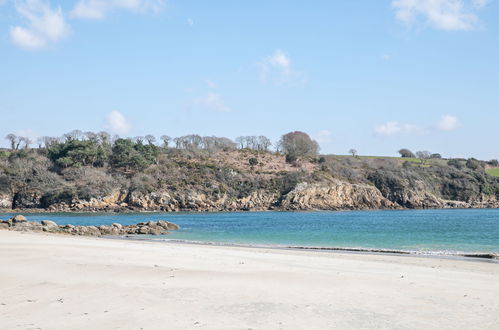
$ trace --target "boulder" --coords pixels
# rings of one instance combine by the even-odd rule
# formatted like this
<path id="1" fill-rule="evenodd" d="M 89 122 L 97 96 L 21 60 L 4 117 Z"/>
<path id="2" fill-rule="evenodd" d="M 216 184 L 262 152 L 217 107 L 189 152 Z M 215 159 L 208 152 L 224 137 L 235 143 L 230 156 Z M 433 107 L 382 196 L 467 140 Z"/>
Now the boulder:
<path id="1" fill-rule="evenodd" d="M 17 223 L 26 222 L 27 220 L 25 216 L 21 215 L 16 215 L 10 219 L 12 223 Z"/>
<path id="2" fill-rule="evenodd" d="M 42 220 L 41 222 L 42 226 L 51 227 L 58 227 L 58 225 L 54 222 L 50 220 Z"/>

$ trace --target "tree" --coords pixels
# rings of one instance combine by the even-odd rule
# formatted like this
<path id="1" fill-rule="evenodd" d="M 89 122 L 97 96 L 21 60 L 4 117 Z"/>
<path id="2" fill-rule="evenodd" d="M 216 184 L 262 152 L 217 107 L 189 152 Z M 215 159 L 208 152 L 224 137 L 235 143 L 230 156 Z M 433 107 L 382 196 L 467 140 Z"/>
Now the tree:
<path id="1" fill-rule="evenodd" d="M 353 157 L 356 157 L 357 155 L 357 150 L 355 149 L 350 149 L 349 151 L 350 155 L 351 153 Z"/>
<path id="2" fill-rule="evenodd" d="M 244 149 L 246 145 L 246 137 L 242 136 L 240 136 L 235 139 L 235 140 L 237 144 L 238 144 L 240 149 Z"/>
<path id="3" fill-rule="evenodd" d="M 140 142 L 135 142 L 129 139 L 117 139 L 112 148 L 112 153 L 110 160 L 111 165 L 116 168 L 123 168 L 126 170 L 135 170 L 139 171 L 144 169 L 155 162 L 159 152 L 158 147 L 152 144 L 144 144 Z"/>
<path id="4" fill-rule="evenodd" d="M 408 149 L 401 149 L 397 152 L 401 155 L 402 158 L 414 158 L 416 157 L 413 152 Z"/>
<path id="5" fill-rule="evenodd" d="M 9 141 L 11 145 L 11 149 L 14 150 L 16 149 L 16 146 L 18 138 L 15 134 L 11 133 L 4 138 L 8 140 L 10 140 Z"/>
<path id="6" fill-rule="evenodd" d="M 171 137 L 167 135 L 162 135 L 160 138 L 163 142 L 164 147 L 167 148 L 169 147 L 169 142 L 171 141 Z"/>
<path id="7" fill-rule="evenodd" d="M 286 134 L 281 137 L 279 144 L 281 146 L 283 154 L 289 155 L 291 159 L 300 157 L 309 156 L 316 156 L 319 150 L 319 146 L 317 142 L 311 139 L 308 134 L 298 131 L 294 131 Z"/>
<path id="8" fill-rule="evenodd" d="M 433 159 L 442 159 L 442 157 L 440 153 L 434 153 L 432 154 L 431 154 L 430 158 Z"/>
<path id="9" fill-rule="evenodd" d="M 416 152 L 416 157 L 421 160 L 421 164 L 425 164 L 427 160 L 431 158 L 431 153 L 428 151 L 420 151 Z"/>
<path id="10" fill-rule="evenodd" d="M 146 135 L 145 137 L 146 141 L 150 144 L 154 144 L 156 142 L 156 138 L 152 135 Z"/>
<path id="11" fill-rule="evenodd" d="M 268 151 L 269 147 L 273 144 L 272 143 L 267 137 L 263 136 L 259 136 L 258 139 L 258 150 L 261 151 Z"/>
<path id="12" fill-rule="evenodd" d="M 24 149 L 28 149 L 29 147 L 33 142 L 29 137 L 19 137 L 20 141 L 24 144 Z"/>
<path id="13" fill-rule="evenodd" d="M 70 137 L 67 141 L 51 144 L 48 148 L 48 157 L 57 165 L 63 168 L 74 166 L 82 166 L 89 165 L 99 167 L 103 166 L 107 159 L 107 153 L 105 149 L 94 141 L 86 140 L 77 140 Z"/>

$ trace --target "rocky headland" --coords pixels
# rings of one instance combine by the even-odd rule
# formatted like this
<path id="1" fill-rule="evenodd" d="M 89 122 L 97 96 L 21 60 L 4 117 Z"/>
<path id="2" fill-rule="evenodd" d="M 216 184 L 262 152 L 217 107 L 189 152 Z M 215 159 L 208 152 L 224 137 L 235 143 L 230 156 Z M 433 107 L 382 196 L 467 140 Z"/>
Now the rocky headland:
<path id="1" fill-rule="evenodd" d="M 135 235 L 160 235 L 167 234 L 173 230 L 177 230 L 181 227 L 173 223 L 164 220 L 143 222 L 131 225 L 122 225 L 118 223 L 114 223 L 110 225 L 92 226 L 75 226 L 70 224 L 64 225 L 60 225 L 50 220 L 43 220 L 40 222 L 30 222 L 22 215 L 16 215 L 6 221 L 0 220 L 0 229 L 17 231 L 34 232 L 43 232 L 65 234 L 84 236 L 112 236 Z"/>

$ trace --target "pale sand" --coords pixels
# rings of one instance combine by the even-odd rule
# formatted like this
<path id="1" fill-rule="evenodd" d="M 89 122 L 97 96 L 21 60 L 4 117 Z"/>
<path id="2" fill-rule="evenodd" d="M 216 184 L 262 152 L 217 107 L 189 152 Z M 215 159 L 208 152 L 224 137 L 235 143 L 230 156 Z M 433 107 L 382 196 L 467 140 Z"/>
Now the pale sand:
<path id="1" fill-rule="evenodd" d="M 113 240 L 0 231 L 0 329 L 302 329 L 499 329 L 499 264 L 495 263 L 384 255 L 350 254 L 176 244 Z"/>

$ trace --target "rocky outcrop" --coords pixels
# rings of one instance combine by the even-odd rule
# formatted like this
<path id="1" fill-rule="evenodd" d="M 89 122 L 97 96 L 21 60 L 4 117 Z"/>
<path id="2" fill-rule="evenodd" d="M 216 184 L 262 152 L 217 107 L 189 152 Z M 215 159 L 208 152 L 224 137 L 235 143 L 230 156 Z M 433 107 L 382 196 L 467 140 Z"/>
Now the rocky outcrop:
<path id="1" fill-rule="evenodd" d="M 106 236 L 111 235 L 115 236 L 132 235 L 158 235 L 167 234 L 169 231 L 181 229 L 177 224 L 162 220 L 156 221 L 143 222 L 131 225 L 124 226 L 118 223 L 113 223 L 112 225 L 90 226 L 58 225 L 54 222 L 49 220 L 44 220 L 40 222 L 28 222 L 24 216 L 17 215 L 6 221 L 0 221 L 0 229 L 19 231 L 36 232 L 45 232 L 66 234 L 84 236 Z"/>
<path id="2" fill-rule="evenodd" d="M 379 190 L 372 186 L 346 183 L 340 181 L 336 181 L 325 184 L 313 184 L 301 183 L 293 190 L 283 197 L 280 205 L 283 209 L 292 210 L 308 210 L 312 209 L 327 210 L 358 209 L 370 209 L 395 208 L 398 206 L 382 196 Z"/>
<path id="3" fill-rule="evenodd" d="M 458 201 L 442 199 L 435 194 L 421 181 L 400 180 L 395 183 L 377 182 L 373 185 L 365 184 L 355 184 L 335 179 L 330 179 L 317 183 L 299 183 L 289 192 L 283 195 L 275 190 L 258 189 L 241 198 L 232 198 L 225 194 L 211 195 L 193 191 L 159 191 L 148 193 L 143 193 L 136 191 L 117 190 L 107 196 L 85 200 L 74 199 L 70 201 L 59 201 L 46 206 L 46 210 L 52 212 L 87 212 L 110 211 L 115 212 L 138 211 L 158 211 L 167 212 L 190 211 L 203 212 L 226 211 L 291 210 L 349 210 L 409 208 L 499 208 L 499 201 L 494 197 L 486 196 L 470 201 Z M 31 204 L 19 208 L 24 210 Z"/>
<path id="4" fill-rule="evenodd" d="M 0 192 L 0 209 L 10 209 L 12 206 L 13 200 L 11 195 L 7 194 L 1 194 Z"/>

